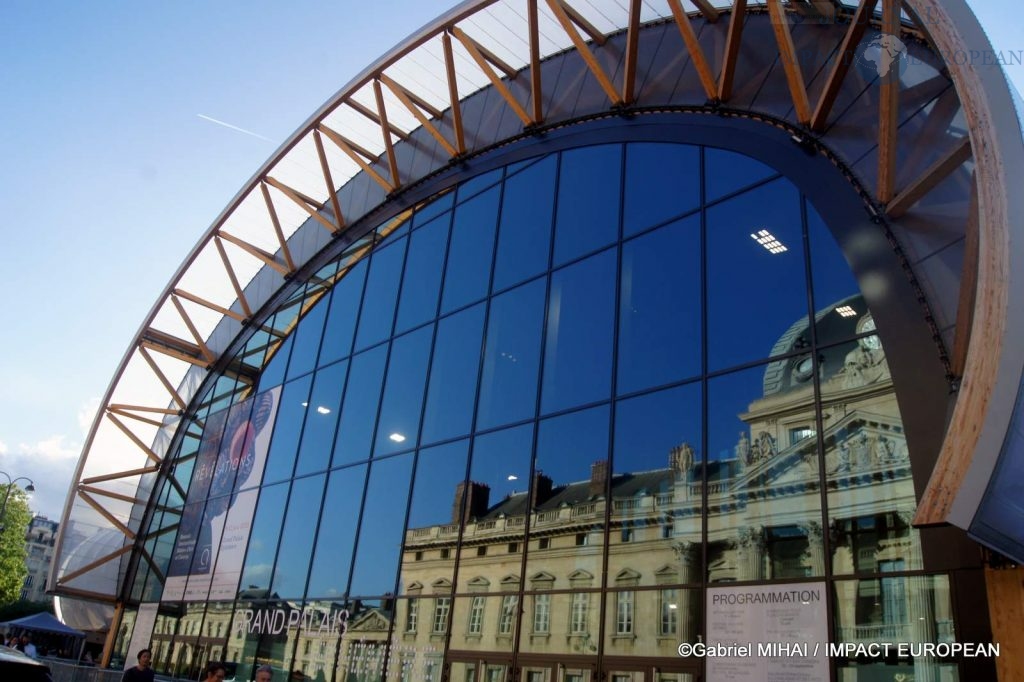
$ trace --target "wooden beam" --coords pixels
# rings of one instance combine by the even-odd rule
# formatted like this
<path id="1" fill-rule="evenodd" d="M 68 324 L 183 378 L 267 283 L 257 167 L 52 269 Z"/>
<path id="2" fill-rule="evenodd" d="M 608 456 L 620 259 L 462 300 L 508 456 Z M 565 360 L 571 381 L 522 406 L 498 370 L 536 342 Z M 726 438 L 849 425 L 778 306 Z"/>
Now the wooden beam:
<path id="1" fill-rule="evenodd" d="M 718 100 L 718 90 L 715 80 L 691 22 L 683 9 L 679 0 L 667 0 L 678 29 L 690 55 L 691 61 L 696 69 L 708 100 Z"/>
<path id="2" fill-rule="evenodd" d="M 344 153 L 351 159 L 376 182 L 389 193 L 395 190 L 394 185 L 381 176 L 367 161 L 375 161 L 371 155 L 368 160 L 363 155 L 369 155 L 368 151 L 356 146 L 349 140 L 323 124 L 319 124 L 320 130 Z"/>
<path id="3" fill-rule="evenodd" d="M 889 217 L 895 219 L 902 216 L 925 195 L 932 190 L 971 157 L 970 138 L 965 136 L 957 145 L 923 172 L 920 177 L 898 194 L 886 207 L 886 212 Z"/>
<path id="4" fill-rule="evenodd" d="M 134 504 L 145 504 L 147 501 L 135 497 L 101 489 L 96 487 L 84 485 L 79 485 L 78 489 L 85 492 L 96 495 L 104 496 Z"/>
<path id="5" fill-rule="evenodd" d="M 128 411 L 143 412 L 161 414 L 173 416 L 180 416 L 182 411 L 168 408 L 164 408 L 118 403 L 112 403 L 107 406 L 107 409 L 117 412 L 124 412 Z"/>
<path id="6" fill-rule="evenodd" d="M 381 74 L 380 80 L 391 87 L 399 89 L 407 99 L 414 103 L 418 108 L 427 113 L 433 118 L 440 119 L 443 112 L 435 107 L 411 90 L 399 84 L 389 77 Z"/>
<path id="7" fill-rule="evenodd" d="M 213 241 L 220 257 L 233 288 L 237 299 L 247 320 L 252 317 L 252 311 L 235 272 L 226 253 L 221 240 L 219 236 L 215 236 Z"/>
<path id="8" fill-rule="evenodd" d="M 108 521 L 115 526 L 128 538 L 134 540 L 136 536 L 134 532 L 107 510 L 95 499 L 81 489 L 77 491 L 78 496 Z"/>
<path id="9" fill-rule="evenodd" d="M 429 133 L 446 149 L 450 156 L 457 156 L 458 152 L 436 128 L 417 105 L 415 100 L 411 97 L 409 92 L 386 75 L 382 73 L 378 80 L 388 87 L 392 92 Z"/>
<path id="10" fill-rule="evenodd" d="M 127 543 L 119 549 L 109 553 L 73 571 L 60 576 L 58 583 L 60 584 L 71 581 L 80 576 L 91 571 L 100 566 L 124 554 L 133 549 L 133 544 Z"/>
<path id="11" fill-rule="evenodd" d="M 563 0 L 559 1 L 569 19 L 588 35 L 596 44 L 603 46 L 607 42 L 607 37 L 590 22 L 577 10 Z"/>
<path id="12" fill-rule="evenodd" d="M 122 422 L 113 413 L 107 410 L 106 415 L 119 429 L 123 431 L 128 438 L 141 449 L 146 456 L 157 465 L 161 464 L 162 460 L 157 454 L 136 435 Z"/>
<path id="13" fill-rule="evenodd" d="M 331 205 L 337 224 L 341 225 L 344 224 L 344 220 L 336 190 L 332 177 L 319 130 L 314 127 L 313 132 L 314 141 L 321 167 L 322 172 L 328 192 Z"/>
<path id="14" fill-rule="evenodd" d="M 205 360 L 197 355 L 192 355 L 186 352 L 146 339 L 142 339 L 139 344 L 139 347 L 155 351 L 165 355 L 205 369 L 209 367 Z"/>
<path id="15" fill-rule="evenodd" d="M 831 71 L 819 98 L 811 122 L 812 130 L 820 132 L 824 130 L 830 113 L 846 76 L 856 57 L 855 50 L 860 43 L 869 24 L 878 0 L 862 0 L 851 19 L 843 40 L 835 56 Z"/>
<path id="16" fill-rule="evenodd" d="M 726 39 L 718 85 L 718 100 L 725 102 L 731 97 L 736 66 L 740 49 L 745 19 L 747 0 L 734 0 Z"/>
<path id="17" fill-rule="evenodd" d="M 546 0 L 549 6 L 565 32 L 570 38 L 582 58 L 612 103 L 617 106 L 622 104 L 621 98 L 595 57 L 574 27 L 564 0 Z"/>
<path id="18" fill-rule="evenodd" d="M 353 99 L 348 99 L 345 103 L 356 111 L 383 128 L 386 137 L 387 131 L 403 140 L 409 140 L 410 134 L 387 122 L 386 118 L 383 118 L 372 110 Z"/>
<path id="19" fill-rule="evenodd" d="M 311 198 L 277 180 L 271 176 L 266 175 L 263 182 L 272 186 L 280 191 L 313 218 L 317 220 L 323 227 L 333 234 L 338 233 L 343 225 L 341 221 L 341 216 L 334 216 L 340 221 L 336 224 L 321 215 L 319 211 L 322 207 L 321 205 Z"/>
<path id="20" fill-rule="evenodd" d="M 179 314 L 195 341 L 200 351 L 209 364 L 215 363 L 216 357 L 206 344 L 204 340 L 188 315 L 180 299 L 172 293 L 169 298 Z"/>
<path id="21" fill-rule="evenodd" d="M 531 96 L 534 122 L 538 125 L 544 121 L 543 112 L 542 89 L 540 59 L 539 32 L 539 23 L 537 3 L 540 0 L 527 0 L 528 12 L 528 26 L 531 76 Z"/>
<path id="22" fill-rule="evenodd" d="M 163 427 L 164 423 L 155 419 L 144 417 L 128 410 L 118 409 L 108 406 L 107 411 L 110 413 L 119 415 L 159 428 Z"/>
<path id="23" fill-rule="evenodd" d="M 238 247 L 250 255 L 260 260 L 276 270 L 285 277 L 292 273 L 286 266 L 282 264 L 271 254 L 227 232 L 222 229 L 216 234 L 215 239 L 222 239 L 231 243 Z"/>
<path id="24" fill-rule="evenodd" d="M 640 24 L 641 4 L 642 0 L 630 0 L 626 45 L 625 68 L 621 99 L 627 105 L 633 103 L 635 88 Z"/>
<path id="25" fill-rule="evenodd" d="M 214 303 L 206 299 L 179 288 L 175 288 L 172 293 L 179 297 L 207 308 L 224 316 L 228 317 L 244 323 L 246 317 L 242 314 Z"/>
<path id="26" fill-rule="evenodd" d="M 780 0 L 768 0 L 768 6 L 772 25 L 779 48 L 780 54 L 798 122 L 804 125 L 810 123 L 811 113 L 806 87 L 793 40 L 786 12 L 782 5 Z"/>
<path id="27" fill-rule="evenodd" d="M 381 84 L 379 80 L 373 80 L 373 87 L 376 104 L 378 108 L 381 125 L 381 131 L 389 166 L 393 186 L 397 187 L 401 185 L 401 181 L 392 139 L 388 133 L 391 127 L 388 121 L 387 112 L 382 93 Z"/>
<path id="28" fill-rule="evenodd" d="M 952 375 L 959 378 L 963 376 L 966 367 L 967 353 L 970 344 L 978 282 L 979 250 L 979 214 L 977 179 L 972 176 L 967 228 L 965 234 L 964 250 L 960 280 L 960 286 L 952 352 L 950 362 Z"/>
<path id="29" fill-rule="evenodd" d="M 714 23 L 718 20 L 720 13 L 709 0 L 692 0 L 694 4 L 708 23 Z"/>
<path id="30" fill-rule="evenodd" d="M 80 483 L 89 485 L 97 483 L 153 473 L 159 470 L 159 466 L 149 466 L 140 468 L 96 476 L 82 479 Z"/>
<path id="31" fill-rule="evenodd" d="M 515 98 L 504 82 L 491 66 L 479 50 L 479 46 L 472 39 L 456 26 L 451 29 L 452 34 L 461 42 L 477 65 L 489 79 L 494 87 L 514 112 L 520 119 L 524 126 L 529 126 L 532 122 L 529 116 Z"/>
<path id="32" fill-rule="evenodd" d="M 139 346 L 139 353 L 149 365 L 151 369 L 168 392 L 173 400 L 183 412 L 186 407 L 186 403 L 161 370 L 147 350 Z"/>
<path id="33" fill-rule="evenodd" d="M 894 196 L 896 174 L 899 98 L 899 78 L 897 72 L 891 70 L 889 77 L 882 79 L 879 113 L 877 199 L 880 204 L 888 204 Z M 882 0 L 882 32 L 894 36 L 900 35 L 900 0 Z M 893 70 L 898 66 L 894 63 Z"/>
<path id="34" fill-rule="evenodd" d="M 472 38 L 464 30 L 454 25 L 450 27 L 449 32 L 454 35 L 465 45 L 467 41 L 473 44 L 476 50 L 485 61 L 502 71 L 508 79 L 515 79 L 519 72 L 493 52 Z"/>
<path id="35" fill-rule="evenodd" d="M 461 155 L 465 153 L 466 149 L 461 109 L 451 36 L 448 32 L 442 32 L 442 42 L 451 115 L 456 138 L 456 147 Z"/>

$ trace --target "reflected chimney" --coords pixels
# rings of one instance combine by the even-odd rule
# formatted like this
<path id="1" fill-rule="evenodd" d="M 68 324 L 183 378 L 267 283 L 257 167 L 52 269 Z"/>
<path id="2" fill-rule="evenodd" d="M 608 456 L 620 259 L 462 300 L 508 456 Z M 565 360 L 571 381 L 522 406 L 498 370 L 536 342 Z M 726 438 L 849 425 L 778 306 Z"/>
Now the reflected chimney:
<path id="1" fill-rule="evenodd" d="M 593 463 L 591 467 L 591 475 L 589 491 L 591 497 L 605 496 L 606 486 L 608 479 L 608 460 L 600 460 Z"/>
<path id="2" fill-rule="evenodd" d="M 531 507 L 535 508 L 550 499 L 552 495 L 553 483 L 551 478 L 539 471 L 534 474 L 534 478 L 531 501 Z"/>
<path id="3" fill-rule="evenodd" d="M 467 523 L 471 518 L 483 516 L 489 507 L 489 498 L 490 488 L 486 484 L 475 482 L 469 482 L 468 497 L 463 512 L 462 500 L 467 494 L 465 482 L 460 482 L 456 488 L 451 517 L 451 523 Z M 460 520 L 460 512 L 462 515 Z"/>

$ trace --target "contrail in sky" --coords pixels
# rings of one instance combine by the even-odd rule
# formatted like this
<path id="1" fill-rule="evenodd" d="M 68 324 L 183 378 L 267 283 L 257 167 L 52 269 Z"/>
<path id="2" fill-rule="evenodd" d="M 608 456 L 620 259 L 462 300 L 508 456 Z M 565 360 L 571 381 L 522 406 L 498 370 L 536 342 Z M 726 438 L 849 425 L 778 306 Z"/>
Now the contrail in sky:
<path id="1" fill-rule="evenodd" d="M 197 114 L 198 117 L 205 120 L 257 138 L 269 142 L 273 142 L 273 140 L 256 133 L 216 119 L 202 114 Z"/>

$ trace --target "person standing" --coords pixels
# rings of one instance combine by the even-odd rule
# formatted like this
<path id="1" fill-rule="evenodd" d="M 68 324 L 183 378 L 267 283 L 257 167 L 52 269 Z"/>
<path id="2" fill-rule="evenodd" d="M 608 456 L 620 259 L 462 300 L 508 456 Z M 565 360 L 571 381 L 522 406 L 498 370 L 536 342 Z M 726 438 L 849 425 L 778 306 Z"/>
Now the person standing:
<path id="1" fill-rule="evenodd" d="M 255 674 L 254 682 L 272 682 L 273 674 L 273 668 L 269 665 L 264 664 L 258 667 Z"/>
<path id="2" fill-rule="evenodd" d="M 126 669 L 121 679 L 121 682 L 153 682 L 155 674 L 150 666 L 152 657 L 152 652 L 148 649 L 141 649 L 137 655 L 137 665 L 130 668 Z"/>
<path id="3" fill-rule="evenodd" d="M 38 652 L 29 635 L 22 635 L 21 640 L 22 645 L 21 650 L 28 656 L 34 659 L 38 657 Z"/>

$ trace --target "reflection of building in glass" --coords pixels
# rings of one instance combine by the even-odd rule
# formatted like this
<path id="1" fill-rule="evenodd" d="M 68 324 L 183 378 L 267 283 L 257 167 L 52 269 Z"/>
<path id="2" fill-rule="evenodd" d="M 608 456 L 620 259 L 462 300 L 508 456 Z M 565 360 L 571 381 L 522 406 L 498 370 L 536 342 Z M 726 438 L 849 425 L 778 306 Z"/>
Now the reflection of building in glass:
<path id="1" fill-rule="evenodd" d="M 964 465 L 948 454 L 960 445 L 989 460 L 1004 436 L 973 439 L 963 411 L 996 389 L 967 330 L 993 327 L 992 281 L 1006 282 L 988 250 L 1006 221 L 989 213 L 1003 166 L 979 152 L 1022 142 L 1015 119 L 999 145 L 978 110 L 974 78 L 942 60 L 939 42 L 971 23 L 958 0 L 943 0 L 939 24 L 919 21 L 922 2 L 855 7 L 844 3 L 696 3 L 690 15 L 678 4 L 550 2 L 463 5 L 398 49 L 316 115 L 282 155 L 300 155 L 317 182 L 273 160 L 207 236 L 211 260 L 225 263 L 236 298 L 217 304 L 175 283 L 167 297 L 176 314 L 212 302 L 225 317 L 213 331 L 188 338 L 146 326 L 137 343 L 143 367 L 154 353 L 189 364 L 168 409 L 114 401 L 107 417 L 119 435 L 130 418 L 153 427 L 139 468 L 109 474 L 83 469 L 65 528 L 105 526 L 124 542 L 60 573 L 57 591 L 120 606 L 109 652 L 116 662 L 151 641 L 158 672 L 188 677 L 210 657 L 226 658 L 246 680 L 258 664 L 321 681 L 687 682 L 715 674 L 700 657 L 677 655 L 679 643 L 709 640 L 730 614 L 713 609 L 715 595 L 813 587 L 823 608 L 794 634 L 816 641 L 937 643 L 991 635 L 978 547 L 956 528 L 914 528 L 941 505 L 933 490 Z M 992 679 L 993 660 L 921 655 L 874 660 L 853 655 L 825 662 L 835 679 Z M 882 82 L 862 67 L 845 71 L 826 57 L 898 33 L 909 58 L 900 80 Z M 232 266 L 235 247 L 263 268 L 244 286 Z M 987 434 L 1012 389 L 996 409 L 974 409 Z M 258 224 L 265 215 L 266 238 L 249 242 L 240 227 Z M 803 21 L 826 6 L 840 21 Z M 101 492 L 125 507 L 114 514 L 96 500 Z M 769 613 L 750 600 L 739 616 Z M 768 679 L 771 662 L 760 662 L 753 679 Z M 133 495 L 100 486 L 127 481 Z M 1007 369 L 1012 342 L 996 352 Z"/>

